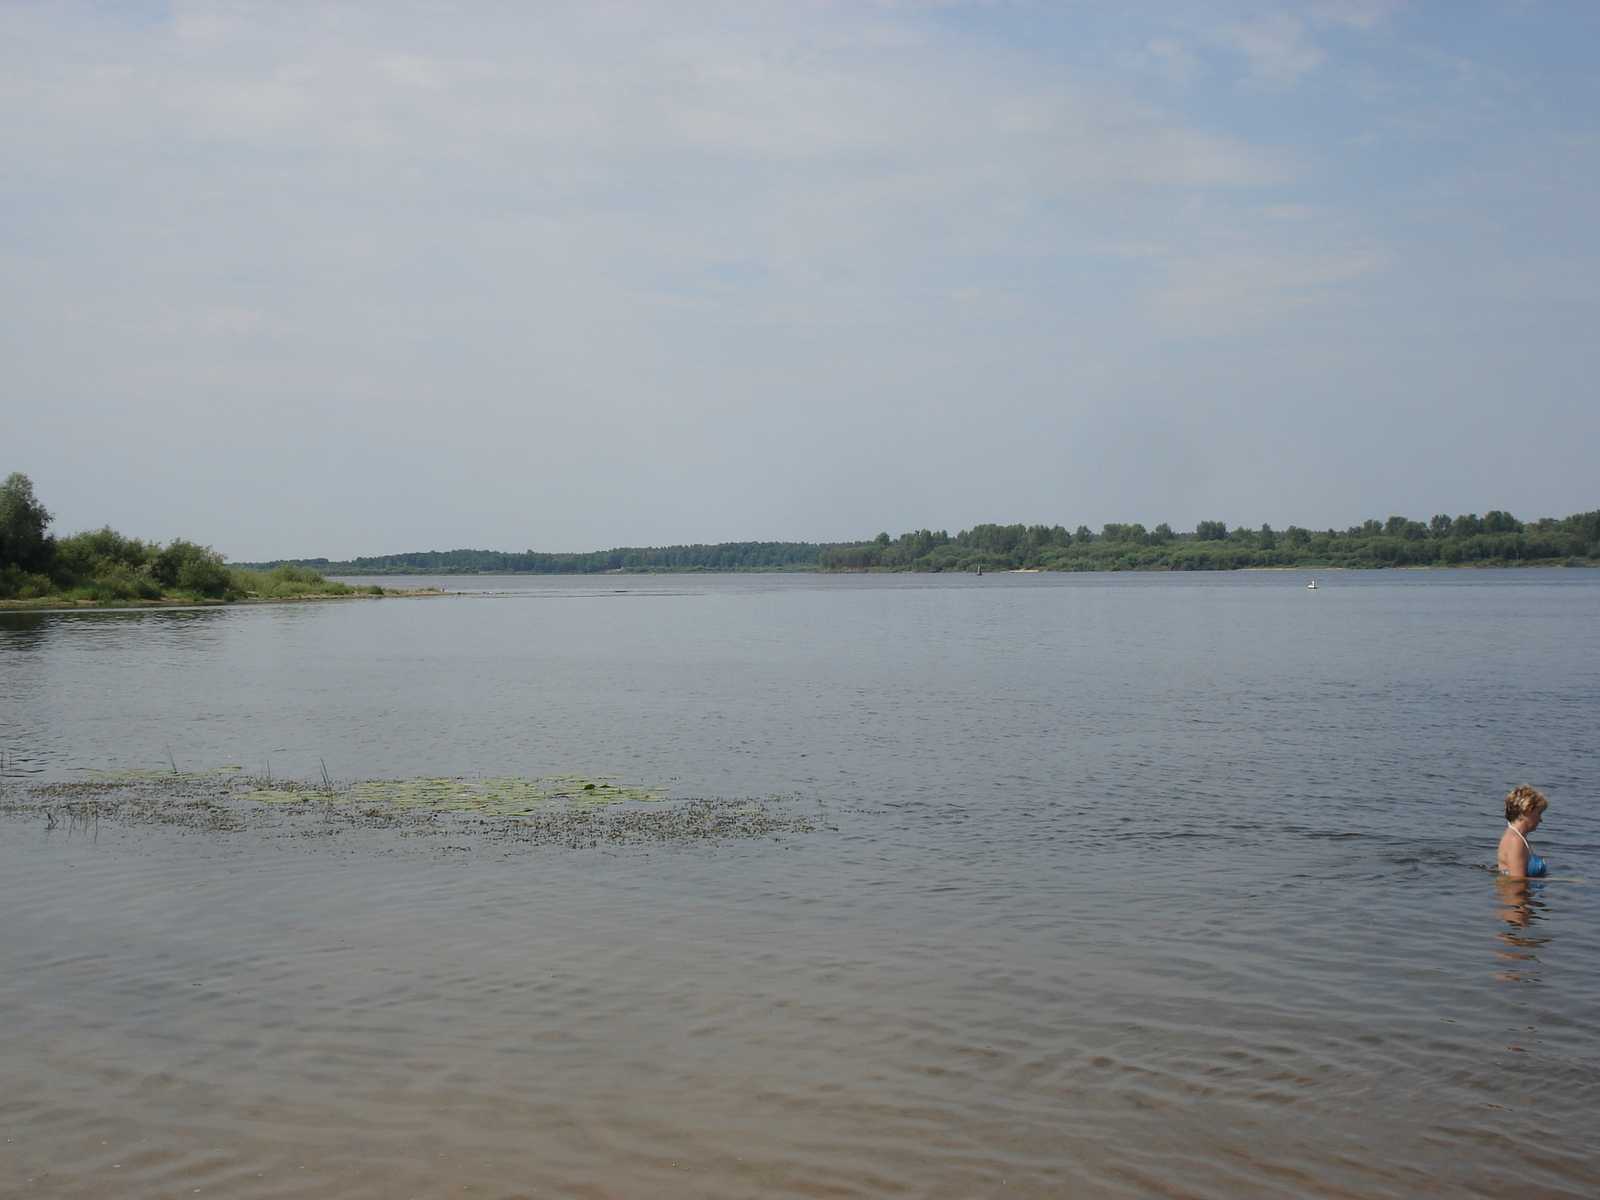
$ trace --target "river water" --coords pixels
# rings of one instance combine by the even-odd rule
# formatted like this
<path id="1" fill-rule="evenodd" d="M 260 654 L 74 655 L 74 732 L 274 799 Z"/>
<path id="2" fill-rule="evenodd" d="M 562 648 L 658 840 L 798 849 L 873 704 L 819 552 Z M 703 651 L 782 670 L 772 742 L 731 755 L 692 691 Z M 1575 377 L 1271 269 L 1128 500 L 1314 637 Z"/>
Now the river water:
<path id="1" fill-rule="evenodd" d="M 0 1192 L 7 1196 L 264 1198 L 611 1197 L 1592 1197 L 1600 1193 L 1600 887 L 1575 881 L 1508 889 L 1491 874 L 1502 794 L 1526 779 L 1554 802 L 1533 844 L 1559 878 L 1599 879 L 1600 570 L 1318 573 L 1153 575 L 607 577 L 443 580 L 447 596 L 183 611 L 0 616 L 0 749 L 7 797 L 86 770 L 234 765 L 279 779 L 603 775 L 680 795 L 761 798 L 810 815 L 809 832 L 573 847 L 494 838 L 473 816 L 447 814 L 427 837 L 385 827 L 241 824 L 215 829 L 137 820 L 57 821 L 21 803 L 0 816 Z"/>

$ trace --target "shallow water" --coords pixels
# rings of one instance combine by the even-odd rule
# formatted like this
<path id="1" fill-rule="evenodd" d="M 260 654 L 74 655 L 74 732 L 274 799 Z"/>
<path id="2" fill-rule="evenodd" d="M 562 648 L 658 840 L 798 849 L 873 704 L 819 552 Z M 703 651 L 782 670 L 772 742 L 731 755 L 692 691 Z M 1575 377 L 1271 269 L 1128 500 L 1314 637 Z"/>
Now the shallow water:
<path id="1" fill-rule="evenodd" d="M 187 612 L 0 617 L 0 747 L 11 754 L 8 792 L 85 768 L 239 765 L 293 778 L 603 774 L 685 795 L 771 796 L 817 814 L 814 833 L 579 849 L 511 842 L 461 816 L 432 833 L 316 824 L 219 830 L 104 820 L 86 827 L 21 812 L 0 819 L 6 921 L 0 927 L 0 1176 L 17 1195 L 276 1197 L 1215 1196 L 1594 1196 L 1593 1114 L 1600 1105 L 1600 887 L 1561 883 L 1504 895 L 1490 873 L 1501 794 L 1528 778 L 1555 800 L 1534 843 L 1558 875 L 1599 879 L 1597 571 L 1339 573 L 1192 575 L 933 577 L 631 577 L 446 581 L 484 594 Z"/>

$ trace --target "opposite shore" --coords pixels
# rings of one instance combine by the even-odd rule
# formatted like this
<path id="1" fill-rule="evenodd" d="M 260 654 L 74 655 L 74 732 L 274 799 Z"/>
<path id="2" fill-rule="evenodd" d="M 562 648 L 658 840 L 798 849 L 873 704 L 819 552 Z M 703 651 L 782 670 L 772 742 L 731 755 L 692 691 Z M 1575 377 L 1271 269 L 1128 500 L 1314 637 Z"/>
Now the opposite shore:
<path id="1" fill-rule="evenodd" d="M 162 544 L 124 536 L 109 526 L 57 538 L 48 532 L 53 518 L 36 497 L 27 476 L 13 473 L 0 484 L 0 610 L 170 607 L 427 594 L 433 589 L 395 590 L 328 577 L 758 573 L 956 573 L 1293 570 L 1426 568 L 1600 567 L 1600 510 L 1525 522 L 1502 510 L 1417 521 L 1399 515 L 1339 529 L 1229 527 L 1221 521 L 1200 521 L 1192 532 L 1176 532 L 1168 525 L 1106 524 L 1096 533 L 1085 526 L 980 524 L 954 534 L 924 529 L 857 542 L 742 542 L 623 548 L 582 553 L 508 552 L 478 550 L 426 551 L 337 561 L 320 558 L 232 564 L 214 548 L 181 538 Z"/>
<path id="2" fill-rule="evenodd" d="M 247 565 L 258 570 L 292 566 L 345 577 L 456 575 L 552 575 L 733 572 L 873 572 L 1139 571 L 1436 567 L 1600 566 L 1600 510 L 1527 522 L 1497 509 L 1484 515 L 1435 516 L 1426 523 L 1398 516 L 1337 530 L 1228 527 L 1223 522 L 1203 521 L 1191 532 L 1176 532 L 1169 525 L 1109 524 L 1094 532 L 1081 525 L 1071 532 L 1062 525 L 978 525 L 955 534 L 925 529 L 853 543 L 749 542 L 618 548 L 584 553 L 510 552 L 482 550 L 423 551 L 348 559 L 285 559 Z"/>

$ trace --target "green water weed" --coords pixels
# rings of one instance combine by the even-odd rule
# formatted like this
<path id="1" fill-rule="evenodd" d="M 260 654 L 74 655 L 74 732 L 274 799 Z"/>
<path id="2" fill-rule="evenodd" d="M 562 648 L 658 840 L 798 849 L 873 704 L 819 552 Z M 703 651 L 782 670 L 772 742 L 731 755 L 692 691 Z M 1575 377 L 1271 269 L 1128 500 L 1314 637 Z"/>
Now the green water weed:
<path id="1" fill-rule="evenodd" d="M 79 773 L 84 780 L 110 782 L 161 779 L 203 780 L 239 772 L 243 769 L 238 765 L 224 765 L 185 772 L 177 770 L 175 762 L 171 762 L 170 769 L 129 769 L 109 771 L 97 770 L 84 770 Z"/>
<path id="2" fill-rule="evenodd" d="M 168 771 L 102 771 L 85 778 L 8 787 L 0 799 L 0 817 L 41 820 L 47 833 L 59 830 L 66 836 L 104 818 L 131 824 L 158 824 L 193 832 L 315 839 L 354 830 L 387 831 L 405 838 L 471 837 L 487 844 L 561 846 L 569 849 L 765 840 L 832 830 L 824 812 L 798 809 L 795 797 L 674 798 L 653 787 L 579 775 L 538 778 L 500 777 L 477 780 L 447 777 L 360 781 L 329 792 L 312 783 L 230 778 L 237 766 L 174 775 Z"/>

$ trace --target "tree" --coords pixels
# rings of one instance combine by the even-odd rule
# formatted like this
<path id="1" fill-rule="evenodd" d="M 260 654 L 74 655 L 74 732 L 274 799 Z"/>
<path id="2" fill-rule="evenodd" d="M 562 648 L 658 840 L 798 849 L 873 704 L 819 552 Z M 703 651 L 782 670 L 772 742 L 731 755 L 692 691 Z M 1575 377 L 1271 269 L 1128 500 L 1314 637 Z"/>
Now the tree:
<path id="1" fill-rule="evenodd" d="M 223 556 L 212 549 L 183 539 L 174 541 L 157 555 L 153 573 L 162 584 L 207 595 L 218 595 L 226 591 L 230 582 L 230 576 Z"/>
<path id="2" fill-rule="evenodd" d="M 1217 521 L 1201 521 L 1196 526 L 1195 537 L 1197 541 L 1220 541 L 1225 539 L 1227 535 L 1227 526 L 1225 522 Z"/>
<path id="3" fill-rule="evenodd" d="M 45 533 L 53 517 L 35 497 L 31 481 L 22 473 L 12 473 L 0 486 L 0 567 L 15 566 L 28 571 L 38 571 L 49 565 L 54 549 L 54 541 Z"/>

